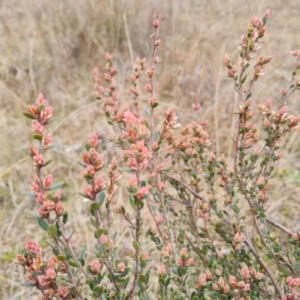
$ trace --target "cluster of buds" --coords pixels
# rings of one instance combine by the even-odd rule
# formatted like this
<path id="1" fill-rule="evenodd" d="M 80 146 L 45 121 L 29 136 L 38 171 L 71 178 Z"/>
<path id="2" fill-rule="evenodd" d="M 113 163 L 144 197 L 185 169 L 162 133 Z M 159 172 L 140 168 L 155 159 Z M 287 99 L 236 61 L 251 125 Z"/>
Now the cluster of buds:
<path id="1" fill-rule="evenodd" d="M 272 60 L 272 56 L 270 56 L 266 58 L 260 57 L 259 59 L 255 65 L 254 68 L 254 72 L 253 81 L 257 80 L 260 76 L 264 75 L 264 66 Z"/>
<path id="2" fill-rule="evenodd" d="M 219 277 L 217 282 L 213 282 L 212 285 L 213 289 L 217 292 L 222 294 L 226 294 L 225 295 L 229 293 L 230 292 L 230 288 L 229 284 L 227 284 L 222 276 Z"/>
<path id="3" fill-rule="evenodd" d="M 198 281 L 195 286 L 195 287 L 197 290 L 201 290 L 202 288 L 206 287 L 208 282 L 210 282 L 214 281 L 215 278 L 212 272 L 208 269 L 207 269 L 205 273 L 201 273 L 199 276 Z M 217 269 L 217 273 L 219 273 L 218 271 Z"/>
<path id="4" fill-rule="evenodd" d="M 288 276 L 286 280 L 286 294 L 280 299 L 283 300 L 293 300 L 298 299 L 298 297 L 299 293 L 294 290 L 299 287 L 300 283 L 300 278 L 289 276 Z"/>
<path id="5" fill-rule="evenodd" d="M 233 238 L 232 244 L 235 250 L 237 251 L 241 249 L 242 247 L 242 243 L 244 240 L 244 239 L 240 232 L 236 232 Z"/>
<path id="6" fill-rule="evenodd" d="M 158 226 L 163 223 L 163 216 L 158 216 L 154 222 L 152 223 L 151 228 L 151 230 L 150 228 L 152 234 L 155 235 L 158 233 Z"/>
<path id="7" fill-rule="evenodd" d="M 254 57 L 256 52 L 260 47 L 259 39 L 263 38 L 265 31 L 265 26 L 268 20 L 270 14 L 270 10 L 267 10 L 263 18 L 261 19 L 255 17 L 250 20 L 248 27 L 247 33 L 241 36 L 241 43 L 239 47 L 239 52 L 240 56 L 238 64 L 241 70 L 245 71 L 249 66 L 249 61 Z M 272 56 L 265 58 L 260 57 L 254 67 L 254 71 L 253 82 L 259 78 L 263 73 L 264 65 L 271 61 Z M 228 77 L 232 78 L 236 81 L 239 77 L 234 75 L 237 71 L 236 67 L 233 65 L 228 55 L 226 53 L 224 59 L 224 64 L 228 71 Z M 246 80 L 246 77 L 240 79 L 240 84 Z"/>
<path id="8" fill-rule="evenodd" d="M 263 18 L 261 19 L 254 17 L 251 19 L 248 25 L 247 33 L 241 36 L 240 52 L 243 57 L 248 61 L 253 58 L 254 55 L 256 51 L 260 48 L 259 39 L 263 37 L 265 32 L 265 26 L 267 22 L 270 15 L 270 10 L 268 9 L 265 13 Z"/>
<path id="9" fill-rule="evenodd" d="M 116 75 L 117 71 L 115 67 L 113 65 L 113 58 L 111 54 L 107 52 L 105 55 L 106 64 L 105 68 L 106 72 L 104 74 L 104 80 L 109 84 L 106 88 L 101 84 L 101 80 L 99 76 L 99 72 L 97 68 L 94 68 L 93 72 L 94 76 L 94 80 L 95 82 L 94 87 L 96 91 L 97 95 L 97 98 L 103 100 L 103 104 L 104 110 L 108 115 L 113 115 L 117 112 L 118 108 L 118 104 L 117 101 L 118 95 L 116 91 L 116 85 L 114 77 Z"/>
<path id="10" fill-rule="evenodd" d="M 174 141 L 173 146 L 176 149 L 180 149 L 180 151 L 184 153 L 184 156 L 194 156 L 200 148 L 207 148 L 211 143 L 210 141 L 208 132 L 204 129 L 204 127 L 207 123 L 208 122 L 203 122 L 200 124 L 196 122 L 193 122 L 189 124 L 181 131 L 181 135 L 179 141 Z"/>
<path id="11" fill-rule="evenodd" d="M 260 281 L 265 277 L 263 273 L 257 271 L 253 268 L 250 269 L 246 266 L 242 268 L 239 271 L 241 279 L 239 280 L 234 276 L 230 275 L 229 278 L 229 283 L 235 294 L 239 295 L 250 290 L 251 283 L 252 281 L 256 281 L 256 282 Z"/>
<path id="12" fill-rule="evenodd" d="M 146 125 L 145 121 L 142 117 L 140 118 L 133 112 L 127 109 L 125 110 L 119 110 L 118 112 L 112 119 L 123 126 L 122 131 L 121 138 L 130 144 L 133 144 L 138 142 L 139 141 L 146 141 L 148 138 L 150 134 L 149 130 Z"/>
<path id="13" fill-rule="evenodd" d="M 202 202 L 204 201 L 198 200 L 198 207 L 200 208 L 196 209 L 196 215 L 201 218 L 205 221 L 208 221 L 210 217 L 209 212 L 209 208 L 210 210 L 209 204 L 207 202 L 205 203 Z"/>
<path id="14" fill-rule="evenodd" d="M 121 262 L 117 264 L 117 271 L 120 273 L 124 273 L 126 271 L 127 267 L 125 263 L 123 262 Z"/>
<path id="15" fill-rule="evenodd" d="M 139 95 L 139 91 L 137 87 L 137 80 L 140 78 L 141 74 L 145 67 L 145 58 L 143 59 L 138 58 L 134 67 L 134 75 L 133 73 L 130 77 L 131 84 L 130 89 L 130 91 L 133 95 L 133 101 L 134 105 L 137 105 L 137 98 Z"/>
<path id="16" fill-rule="evenodd" d="M 264 122 L 263 122 L 265 129 L 268 133 L 268 147 L 275 147 L 279 142 L 284 133 L 289 132 L 299 131 L 300 116 L 296 116 L 288 113 L 288 108 L 286 105 L 281 107 L 278 111 L 271 110 L 271 101 L 269 98 L 265 103 L 258 108 L 260 113 L 265 116 Z M 282 157 L 282 153 L 277 153 L 274 159 L 276 160 Z"/>
<path id="17" fill-rule="evenodd" d="M 228 71 L 227 72 L 228 77 L 230 78 L 234 78 L 235 74 L 237 71 L 235 67 L 232 63 L 228 54 L 225 54 L 224 59 L 224 64 Z"/>
<path id="18" fill-rule="evenodd" d="M 170 257 L 171 253 L 172 255 L 173 245 L 172 247 L 171 243 L 168 243 L 166 247 L 164 247 L 161 251 L 162 256 L 165 257 Z"/>
<path id="19" fill-rule="evenodd" d="M 271 101 L 269 98 L 265 103 L 265 104 L 259 106 L 259 112 L 267 117 L 264 121 L 264 125 L 266 129 L 272 129 L 273 131 L 278 130 L 278 125 L 282 125 L 286 124 L 287 126 L 287 130 L 290 131 L 295 131 L 299 130 L 298 124 L 300 120 L 300 116 L 296 116 L 288 113 L 288 107 L 286 106 L 281 107 L 278 111 L 271 110 Z M 277 135 L 281 135 L 283 131 L 281 130 L 282 131 L 273 132 Z"/>
<path id="20" fill-rule="evenodd" d="M 262 175 L 257 181 L 257 185 L 259 190 L 258 193 L 258 199 L 264 203 L 267 201 L 267 195 L 268 185 L 264 177 Z"/>
<path id="21" fill-rule="evenodd" d="M 94 259 L 90 262 L 89 266 L 89 270 L 91 274 L 96 275 L 99 273 L 102 267 L 102 265 L 98 259 Z"/>
<path id="22" fill-rule="evenodd" d="M 180 251 L 179 256 L 177 259 L 177 263 L 179 267 L 187 267 L 191 265 L 192 265 L 192 264 L 194 260 L 194 258 L 190 257 L 189 253 L 187 252 L 186 248 L 184 248 Z"/>
<path id="23" fill-rule="evenodd" d="M 162 133 L 160 138 L 161 140 L 166 139 L 170 145 L 175 140 L 174 129 L 180 127 L 180 125 L 177 120 L 178 120 L 178 118 L 173 108 L 170 109 L 164 112 L 163 119 L 163 125 L 164 125 Z"/>
<path id="24" fill-rule="evenodd" d="M 99 238 L 101 244 L 105 246 L 104 248 L 106 249 L 106 252 L 108 252 L 112 249 L 113 245 L 114 244 L 112 239 L 109 240 L 107 234 L 101 234 Z"/>
<path id="25" fill-rule="evenodd" d="M 115 157 L 112 160 L 109 166 L 109 170 L 108 174 L 110 179 L 107 181 L 97 176 L 96 177 L 96 173 L 102 169 L 104 162 L 103 156 L 97 151 L 99 144 L 99 139 L 97 134 L 93 133 L 90 138 L 86 144 L 86 150 L 88 151 L 83 154 L 82 160 L 84 164 L 85 168 L 81 173 L 82 178 L 84 178 L 87 182 L 83 188 L 84 196 L 91 201 L 95 201 L 97 194 L 106 189 L 106 198 L 107 202 L 110 202 L 116 188 L 116 183 L 121 177 L 120 173 L 117 170 L 117 161 Z"/>
<path id="26" fill-rule="evenodd" d="M 228 279 L 222 277 L 222 271 L 218 269 L 215 272 L 217 280 L 210 270 L 207 270 L 206 273 L 201 273 L 199 277 L 195 287 L 197 290 L 201 290 L 205 288 L 211 284 L 214 291 L 218 292 L 218 293 L 227 295 L 231 291 L 241 299 L 251 299 L 247 294 L 250 290 L 251 284 L 254 280 L 257 283 L 264 278 L 264 274 L 257 271 L 252 267 L 250 271 L 247 266 L 241 268 L 239 272 L 240 276 L 240 281 L 235 276 L 229 275 Z M 245 295 L 245 298 L 241 297 Z"/>
<path id="27" fill-rule="evenodd" d="M 151 37 L 154 41 L 153 40 L 152 60 L 152 66 L 148 68 L 147 69 L 145 73 L 149 81 L 150 82 L 145 84 L 145 89 L 151 96 L 149 102 L 151 107 L 154 108 L 158 105 L 158 103 L 155 98 L 154 95 L 154 86 L 153 81 L 154 81 L 153 77 L 155 72 L 155 65 L 159 63 L 160 59 L 156 54 L 156 50 L 159 45 L 160 45 L 161 41 L 160 39 L 157 39 L 157 30 L 159 23 L 158 16 L 158 12 L 154 17 L 153 24 L 154 32 Z"/>
<path id="28" fill-rule="evenodd" d="M 44 294 L 37 299 L 42 300 L 49 300 L 53 298 L 63 300 L 68 300 L 72 299 L 69 288 L 58 283 L 58 279 L 60 275 L 64 275 L 66 273 L 65 271 L 64 264 L 57 259 L 56 256 L 51 256 L 47 262 L 43 261 L 42 248 L 33 241 L 27 238 L 25 248 L 22 252 L 22 255 L 18 255 L 16 258 L 18 263 L 23 266 L 27 274 L 26 279 L 28 285 L 34 286 Z"/>
<path id="29" fill-rule="evenodd" d="M 32 190 L 35 195 L 37 200 L 41 206 L 38 211 L 42 218 L 47 219 L 53 211 L 56 216 L 59 216 L 63 213 L 64 209 L 61 199 L 61 195 L 59 191 L 56 191 L 53 195 L 48 192 L 53 189 L 53 178 L 51 174 L 44 177 L 41 176 L 41 171 L 45 164 L 46 164 L 43 157 L 44 150 L 48 148 L 52 142 L 52 133 L 45 133 L 45 127 L 52 119 L 53 113 L 53 109 L 51 106 L 47 106 L 47 102 L 43 95 L 40 93 L 34 104 L 28 106 L 28 113 L 23 113 L 32 120 L 32 129 L 35 139 L 39 141 L 39 147 L 29 147 L 29 154 L 31 155 L 36 172 L 36 175 L 32 184 Z"/>

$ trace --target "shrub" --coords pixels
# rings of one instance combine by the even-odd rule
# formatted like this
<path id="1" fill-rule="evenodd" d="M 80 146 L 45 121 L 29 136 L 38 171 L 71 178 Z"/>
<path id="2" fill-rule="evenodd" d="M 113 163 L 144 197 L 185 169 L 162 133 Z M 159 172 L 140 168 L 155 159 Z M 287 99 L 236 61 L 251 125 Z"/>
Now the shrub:
<path id="1" fill-rule="evenodd" d="M 38 144 L 29 148 L 28 153 L 34 165 L 35 175 L 30 192 L 25 193 L 39 202 L 37 221 L 42 230 L 47 232 L 53 255 L 46 257 L 41 247 L 28 238 L 22 253 L 17 256 L 18 263 L 24 267 L 26 274 L 25 286 L 37 288 L 41 293 L 40 300 L 57 299 L 225 299 L 298 299 L 297 289 L 300 284 L 299 245 L 300 233 L 280 224 L 267 214 L 267 205 L 271 200 L 270 181 L 274 175 L 276 163 L 282 156 L 280 150 L 284 136 L 297 131 L 300 118 L 288 112 L 288 104 L 291 94 L 300 88 L 300 79 L 295 75 L 300 66 L 300 49 L 290 52 L 297 58 L 289 87 L 281 92 L 282 103 L 278 109 L 273 108 L 270 98 L 256 108 L 252 104 L 252 92 L 256 82 L 261 79 L 266 65 L 272 60 L 272 56 L 255 58 L 261 45 L 270 11 L 266 11 L 262 19 L 252 18 L 239 46 L 239 60 L 234 65 L 227 54 L 224 61 L 239 100 L 233 158 L 216 155 L 212 148 L 205 120 L 197 121 L 198 104 L 193 105 L 195 120 L 184 126 L 180 126 L 174 108 L 168 109 L 159 116 L 159 100 L 155 92 L 155 80 L 156 68 L 160 60 L 157 54 L 160 42 L 157 36 L 159 21 L 158 13 L 154 17 L 150 64 L 144 59 L 138 59 L 131 77 L 132 103 L 125 108 L 121 108 L 114 78 L 117 72 L 113 64 L 113 57 L 107 52 L 103 84 L 98 71 L 94 70 L 95 88 L 108 122 L 116 132 L 108 138 L 120 149 L 107 166 L 105 158 L 99 152 L 99 136 L 94 132 L 87 141 L 80 165 L 84 168 L 80 175 L 85 182 L 81 196 L 90 204 L 90 221 L 94 231 L 95 243 L 94 253 L 86 253 L 84 247 L 79 254 L 73 248 L 72 234 L 66 227 L 68 213 L 64 208 L 62 196 L 58 190 L 64 182 L 55 182 L 51 174 L 45 172 L 45 168 L 51 161 L 46 161 L 44 155 L 52 146 L 52 134 L 45 130 L 53 120 L 53 110 L 41 93 L 34 104 L 29 106 L 25 116 L 32 119 L 33 137 Z M 114 218 L 121 218 L 131 231 L 131 237 L 121 243 L 128 244 L 131 249 L 128 253 L 119 247 L 117 230 L 114 226 Z M 148 106 L 143 112 L 140 97 L 140 77 L 144 72 L 147 79 L 145 90 L 148 96 Z M 126 186 L 125 200 L 117 198 L 115 190 Z M 150 239 L 157 249 L 150 254 L 147 250 Z M 149 218 L 141 217 L 145 210 Z"/>

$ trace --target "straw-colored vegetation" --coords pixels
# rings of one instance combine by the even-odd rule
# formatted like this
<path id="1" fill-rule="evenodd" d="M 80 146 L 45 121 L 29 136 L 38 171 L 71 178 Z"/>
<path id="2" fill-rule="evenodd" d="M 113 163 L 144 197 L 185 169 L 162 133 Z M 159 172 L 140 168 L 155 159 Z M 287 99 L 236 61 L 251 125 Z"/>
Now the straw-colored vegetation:
<path id="1" fill-rule="evenodd" d="M 0 162 L 0 299 L 29 299 L 36 293 L 18 285 L 24 279 L 20 267 L 14 264 L 14 256 L 22 248 L 26 237 L 32 238 L 45 246 L 43 234 L 28 215 L 36 212 L 36 203 L 30 198 L 24 196 L 23 192 L 29 190 L 34 172 L 31 163 L 22 150 L 30 144 L 30 123 L 21 114 L 27 104 L 35 100 L 39 92 L 43 92 L 50 104 L 54 106 L 57 121 L 51 125 L 55 133 L 54 138 L 59 147 L 50 152 L 55 162 L 50 165 L 54 177 L 67 183 L 63 188 L 67 198 L 66 206 L 72 216 L 69 226 L 75 228 L 74 245 L 91 247 L 92 235 L 88 230 L 87 208 L 79 194 L 81 183 L 77 161 L 83 150 L 82 146 L 92 131 L 96 131 L 103 136 L 103 150 L 110 153 L 114 151 L 106 139 L 109 128 L 94 95 L 92 70 L 94 66 L 103 67 L 105 50 L 113 54 L 118 71 L 117 77 L 121 104 L 125 105 L 131 101 L 127 83 L 136 57 L 145 57 L 149 55 L 148 45 L 153 13 L 160 11 L 160 38 L 162 42 L 159 52 L 162 62 L 158 67 L 157 89 L 162 106 L 175 106 L 182 123 L 189 118 L 188 108 L 194 103 L 200 103 L 202 118 L 210 120 L 210 131 L 216 151 L 230 156 L 233 150 L 232 137 L 235 124 L 232 118 L 237 103 L 232 86 L 222 62 L 225 52 L 235 57 L 240 35 L 253 15 L 262 15 L 268 7 L 272 11 L 265 40 L 266 45 L 263 49 L 263 55 L 274 54 L 273 62 L 266 67 L 266 73 L 255 89 L 254 102 L 262 102 L 269 97 L 279 104 L 280 89 L 287 86 L 294 61 L 288 52 L 293 49 L 300 48 L 299 21 L 300 2 L 279 0 L 251 1 L 229 0 L 225 1 L 209 0 L 159 1 L 133 0 L 1 0 L 0 8 Z M 299 224 L 300 148 L 298 138 L 294 135 L 286 141 L 284 157 L 277 172 L 277 179 L 272 182 L 275 197 L 269 203 L 268 211 L 276 217 L 276 211 L 281 210 L 295 225 Z M 300 113 L 299 94 L 294 94 L 289 107 Z"/>

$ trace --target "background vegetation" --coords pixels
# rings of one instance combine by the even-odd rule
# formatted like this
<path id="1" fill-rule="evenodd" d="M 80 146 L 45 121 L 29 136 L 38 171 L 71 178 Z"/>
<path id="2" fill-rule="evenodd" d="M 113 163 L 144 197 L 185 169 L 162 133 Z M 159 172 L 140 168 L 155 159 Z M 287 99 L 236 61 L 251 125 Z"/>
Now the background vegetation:
<path id="1" fill-rule="evenodd" d="M 107 134 L 110 130 L 95 98 L 92 70 L 94 66 L 104 67 L 104 51 L 111 51 L 119 72 L 117 76 L 121 103 L 126 104 L 130 97 L 127 83 L 136 57 L 146 57 L 149 53 L 148 46 L 153 14 L 160 11 L 160 29 L 159 36 L 162 41 L 159 51 L 162 63 L 158 67 L 158 89 L 160 100 L 166 106 L 175 106 L 181 122 L 189 118 L 189 109 L 193 103 L 200 103 L 202 119 L 209 119 L 211 138 L 217 152 L 230 156 L 233 150 L 232 136 L 235 123 L 232 118 L 237 103 L 231 81 L 227 78 L 223 62 L 224 53 L 228 53 L 234 59 L 240 36 L 244 31 L 248 21 L 254 15 L 262 16 L 267 8 L 271 8 L 271 17 L 267 27 L 268 31 L 264 39 L 266 45 L 261 52 L 262 56 L 275 55 L 272 63 L 268 65 L 263 79 L 255 87 L 254 101 L 262 102 L 270 96 L 275 103 L 280 103 L 280 89 L 288 86 L 294 61 L 288 52 L 300 48 L 299 23 L 300 2 L 296 1 L 271 0 L 267 1 L 209 0 L 162 1 L 130 0 L 51 0 L 1 0 L 0 5 L 0 161 L 0 265 L 0 299 L 28 299 L 34 292 L 19 286 L 22 279 L 21 268 L 13 264 L 15 254 L 22 248 L 26 237 L 31 237 L 43 245 L 43 236 L 29 216 L 37 207 L 33 200 L 23 195 L 22 191 L 29 190 L 33 175 L 32 165 L 22 150 L 30 143 L 30 123 L 21 114 L 27 104 L 35 100 L 39 92 L 43 92 L 49 103 L 55 107 L 55 115 L 59 118 L 52 127 L 55 132 L 55 142 L 60 145 L 50 154 L 59 162 L 51 165 L 54 177 L 68 182 L 63 190 L 67 195 L 66 209 L 75 217 L 69 225 L 75 228 L 78 245 L 86 245 L 89 252 L 92 239 L 88 229 L 87 207 L 79 194 L 81 183 L 77 161 L 83 150 L 84 143 L 92 131 L 96 130 L 103 138 L 103 149 L 110 153 L 115 152 L 106 141 Z M 299 143 L 295 135 L 286 140 L 284 157 L 280 162 L 277 177 L 272 183 L 274 199 L 269 202 L 268 212 L 275 217 L 277 210 L 297 227 L 299 215 L 299 202 L 300 154 Z M 300 111 L 299 94 L 295 93 L 289 105 L 296 113 Z M 122 201 L 122 192 L 118 200 Z"/>

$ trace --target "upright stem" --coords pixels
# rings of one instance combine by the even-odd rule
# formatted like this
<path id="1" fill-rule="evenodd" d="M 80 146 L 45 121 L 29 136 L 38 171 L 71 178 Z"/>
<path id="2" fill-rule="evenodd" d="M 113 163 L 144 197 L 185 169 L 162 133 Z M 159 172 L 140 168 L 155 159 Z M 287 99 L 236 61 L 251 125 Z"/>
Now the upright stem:
<path id="1" fill-rule="evenodd" d="M 160 190 L 159 183 L 159 176 L 156 168 L 157 152 L 158 151 L 152 151 L 152 170 L 154 173 L 156 189 L 158 194 L 160 203 L 163 209 L 163 216 L 165 222 L 166 222 L 170 235 L 172 245 L 174 242 L 174 236 L 173 232 L 170 227 L 169 220 L 168 221 L 166 210 L 163 199 L 163 196 Z M 155 63 L 156 55 L 156 51 L 157 47 L 156 43 L 157 33 L 157 27 L 154 27 L 153 41 L 152 56 L 152 70 L 153 74 L 149 77 L 151 89 L 151 97 L 153 100 L 155 96 L 154 87 L 154 81 L 155 69 L 156 61 Z M 154 128 L 155 130 L 154 121 L 154 109 L 155 108 L 151 107 L 150 116 L 150 135 L 151 145 L 153 145 L 154 141 Z M 158 20 L 158 12 L 155 18 Z"/>

